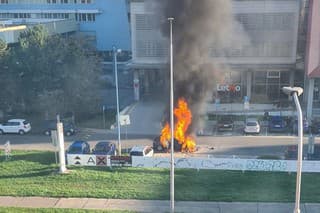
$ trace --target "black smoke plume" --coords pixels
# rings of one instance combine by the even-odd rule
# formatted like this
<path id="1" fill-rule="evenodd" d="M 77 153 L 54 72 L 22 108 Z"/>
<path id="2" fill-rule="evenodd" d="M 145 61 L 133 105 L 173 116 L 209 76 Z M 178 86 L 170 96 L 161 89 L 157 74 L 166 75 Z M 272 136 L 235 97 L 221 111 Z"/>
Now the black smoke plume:
<path id="1" fill-rule="evenodd" d="M 214 49 L 219 50 L 223 50 L 230 42 L 232 31 L 233 16 L 232 15 L 232 4 L 231 0 L 159 0 L 157 1 L 152 1 L 154 6 L 154 12 L 158 14 L 159 20 L 165 20 L 169 17 L 173 17 L 173 41 L 174 51 L 173 55 L 174 59 L 174 90 L 175 102 L 180 97 L 184 97 L 191 108 L 193 116 L 193 125 L 189 131 L 192 131 L 195 126 L 199 125 L 199 116 L 204 113 L 205 101 L 209 95 L 211 97 L 216 82 L 220 77 L 218 74 L 221 69 L 227 69 L 215 61 L 210 55 Z M 169 33 L 169 22 L 160 24 L 160 28 L 164 36 L 168 37 Z"/>

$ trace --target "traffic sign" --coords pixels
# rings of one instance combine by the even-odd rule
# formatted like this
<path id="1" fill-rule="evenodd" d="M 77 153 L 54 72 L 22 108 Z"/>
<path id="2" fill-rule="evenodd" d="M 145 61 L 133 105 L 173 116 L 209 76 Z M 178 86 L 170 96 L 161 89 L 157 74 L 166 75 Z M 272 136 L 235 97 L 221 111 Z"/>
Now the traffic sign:
<path id="1" fill-rule="evenodd" d="M 121 115 L 119 116 L 120 124 L 121 126 L 130 125 L 130 116 L 128 115 Z"/>

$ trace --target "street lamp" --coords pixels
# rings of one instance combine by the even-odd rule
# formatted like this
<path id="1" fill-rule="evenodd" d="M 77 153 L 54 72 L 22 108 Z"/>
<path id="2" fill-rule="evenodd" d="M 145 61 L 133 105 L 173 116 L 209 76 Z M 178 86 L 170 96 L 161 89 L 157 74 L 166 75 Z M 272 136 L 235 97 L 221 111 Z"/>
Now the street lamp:
<path id="1" fill-rule="evenodd" d="M 117 111 L 117 121 L 118 139 L 118 152 L 121 157 L 121 149 L 120 132 L 120 120 L 119 103 L 119 96 L 118 79 L 117 61 L 117 54 L 122 52 L 121 51 L 121 50 L 115 48 L 117 47 L 113 46 L 113 50 L 114 64 L 115 80 L 116 86 L 116 93 Z"/>
<path id="2" fill-rule="evenodd" d="M 283 87 L 282 89 L 284 93 L 288 95 L 293 97 L 297 109 L 298 123 L 298 136 L 299 140 L 298 149 L 297 168 L 296 185 L 296 189 L 295 206 L 294 213 L 300 213 L 300 200 L 301 180 L 302 161 L 303 153 L 303 121 L 302 112 L 298 97 L 299 96 L 303 93 L 303 89 L 299 87 Z"/>
<path id="3" fill-rule="evenodd" d="M 174 103 L 173 84 L 173 51 L 172 32 L 172 23 L 174 19 L 175 18 L 169 17 L 168 20 L 170 24 L 170 116 L 171 136 L 171 160 L 170 179 L 170 202 L 171 212 L 173 213 L 174 211 L 174 114 L 173 107 Z"/>

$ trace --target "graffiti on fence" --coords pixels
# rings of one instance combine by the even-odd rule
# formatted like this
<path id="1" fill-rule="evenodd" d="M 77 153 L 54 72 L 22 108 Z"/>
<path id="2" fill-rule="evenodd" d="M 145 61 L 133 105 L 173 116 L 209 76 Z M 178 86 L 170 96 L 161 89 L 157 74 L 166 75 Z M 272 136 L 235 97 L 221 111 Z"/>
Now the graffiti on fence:
<path id="1" fill-rule="evenodd" d="M 180 168 L 192 168 L 192 164 L 189 159 L 185 158 L 181 158 L 176 161 L 175 165 Z"/>
<path id="2" fill-rule="evenodd" d="M 286 171 L 287 169 L 287 162 L 279 160 L 258 160 L 254 159 L 252 160 L 247 160 L 245 170 L 264 171 Z"/>
<path id="3" fill-rule="evenodd" d="M 201 164 L 201 168 L 210 169 L 222 169 L 239 170 L 243 170 L 244 167 L 243 164 L 232 161 L 216 162 L 216 160 L 208 159 L 204 159 L 206 160 L 202 160 Z"/>

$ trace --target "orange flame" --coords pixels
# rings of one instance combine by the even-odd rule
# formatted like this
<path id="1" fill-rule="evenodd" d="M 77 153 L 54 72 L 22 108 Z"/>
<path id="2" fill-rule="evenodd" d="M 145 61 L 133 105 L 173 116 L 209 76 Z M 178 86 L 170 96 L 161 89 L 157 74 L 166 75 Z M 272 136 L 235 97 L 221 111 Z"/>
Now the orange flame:
<path id="1" fill-rule="evenodd" d="M 170 123 L 166 123 L 166 125 L 164 127 L 161 131 L 160 142 L 162 146 L 162 147 L 167 148 L 168 148 L 168 140 L 169 142 L 171 138 L 171 134 L 170 132 L 171 130 L 169 124 Z"/>
<path id="2" fill-rule="evenodd" d="M 181 151 L 184 152 L 193 152 L 195 151 L 195 147 L 196 145 L 194 140 L 190 135 L 186 135 L 186 133 L 191 123 L 192 119 L 192 114 L 185 99 L 181 97 L 178 101 L 177 107 L 174 110 L 174 114 L 176 119 L 174 133 L 174 137 L 178 142 L 178 143 L 182 145 L 181 147 Z M 163 128 L 161 132 L 160 141 L 161 144 L 164 148 L 168 148 L 168 142 L 169 142 L 171 138 L 170 129 L 169 123 L 166 123 L 165 127 Z"/>

